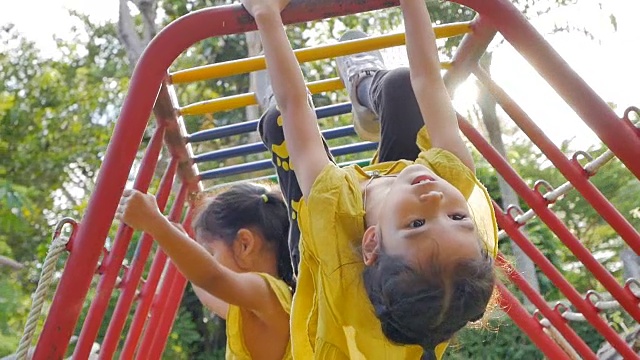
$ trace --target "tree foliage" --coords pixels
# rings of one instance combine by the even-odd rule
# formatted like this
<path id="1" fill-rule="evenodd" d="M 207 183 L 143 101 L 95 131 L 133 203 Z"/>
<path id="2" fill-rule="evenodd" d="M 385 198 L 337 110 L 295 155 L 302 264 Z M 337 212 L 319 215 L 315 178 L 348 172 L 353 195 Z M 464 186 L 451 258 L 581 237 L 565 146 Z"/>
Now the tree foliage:
<path id="1" fill-rule="evenodd" d="M 115 29 L 112 25 L 94 26 L 84 17 L 88 38 L 83 39 L 81 29 L 76 29 L 76 38 L 71 41 L 58 40 L 59 58 L 44 58 L 33 43 L 22 37 L 11 25 L 0 28 L 0 45 L 4 50 L 0 55 L 0 253 L 30 266 L 3 279 L 0 293 L 13 295 L 12 301 L 18 308 L 2 307 L 1 314 L 25 315 L 25 294 L 32 291 L 37 280 L 35 264 L 41 261 L 51 239 L 51 226 L 64 215 L 78 217 L 90 192 L 111 132 L 111 127 L 128 82 L 127 66 L 122 60 L 122 52 L 114 43 Z M 1 322 L 12 328 L 0 329 L 0 333 L 20 333 L 23 324 L 22 318 L 18 321 Z M 16 288 L 12 278 L 23 285 Z"/>

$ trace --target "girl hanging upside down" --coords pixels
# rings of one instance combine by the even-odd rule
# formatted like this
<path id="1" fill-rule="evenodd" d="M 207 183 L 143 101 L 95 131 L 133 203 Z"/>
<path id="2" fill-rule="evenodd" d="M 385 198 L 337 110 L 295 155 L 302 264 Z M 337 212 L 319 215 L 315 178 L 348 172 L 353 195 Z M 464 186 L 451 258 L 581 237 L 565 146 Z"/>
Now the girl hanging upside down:
<path id="1" fill-rule="evenodd" d="M 267 110 L 260 122 L 259 129 L 264 143 L 272 152 L 281 188 L 288 202 L 292 225 L 289 247 L 298 273 L 298 285 L 293 304 L 291 326 L 294 359 L 401 359 L 440 358 L 450 338 L 463 327 L 482 318 L 492 296 L 495 280 L 493 265 L 497 238 L 497 230 L 491 202 L 485 189 L 475 177 L 472 157 L 460 135 L 455 112 L 440 73 L 440 65 L 431 22 L 424 0 L 400 0 L 405 23 L 409 69 L 386 70 L 378 51 L 338 58 L 338 70 L 352 100 L 355 129 L 362 138 L 381 142 L 372 166 L 339 168 L 334 162 L 320 133 L 300 68 L 284 31 L 280 13 L 289 0 L 241 0 L 256 22 L 262 39 L 270 83 L 263 78 L 257 97 Z M 348 31 L 340 41 L 367 37 L 362 32 Z"/>

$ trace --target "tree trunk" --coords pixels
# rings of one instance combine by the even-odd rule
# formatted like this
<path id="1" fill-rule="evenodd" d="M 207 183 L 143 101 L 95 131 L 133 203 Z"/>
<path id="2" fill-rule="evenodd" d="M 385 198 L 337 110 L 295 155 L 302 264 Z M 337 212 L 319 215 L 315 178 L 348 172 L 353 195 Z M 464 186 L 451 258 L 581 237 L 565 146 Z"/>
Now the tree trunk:
<path id="1" fill-rule="evenodd" d="M 122 45 L 125 49 L 129 63 L 130 72 L 132 72 L 143 51 L 158 31 L 156 23 L 158 0 L 119 0 L 118 36 Z M 155 177 L 162 177 L 169 163 L 169 153 L 164 146 L 154 172 Z M 142 20 L 142 29 L 137 29 L 129 7 L 130 2 L 139 9 Z M 156 126 L 154 121 L 146 130 L 145 138 L 150 138 L 155 130 Z M 173 186 L 178 186 L 177 181 Z"/>
<path id="2" fill-rule="evenodd" d="M 157 6 L 157 0 L 140 0 L 133 2 L 138 8 L 141 13 L 143 20 L 143 26 L 142 37 L 137 31 L 133 17 L 130 12 L 128 0 L 119 0 L 119 7 L 118 32 L 121 44 L 125 47 L 131 70 L 133 70 L 144 49 L 151 39 L 157 32 L 155 25 L 155 18 Z"/>
<path id="3" fill-rule="evenodd" d="M 501 126 L 496 111 L 496 101 L 491 95 L 483 86 L 479 86 L 478 102 L 481 112 L 483 121 L 487 130 L 490 142 L 495 149 L 499 153 L 506 159 L 507 157 L 502 136 Z M 534 263 L 513 240 L 511 243 L 515 260 L 515 268 L 527 281 L 535 290 L 539 292 L 539 286 Z M 502 206 L 505 210 L 510 204 L 519 204 L 519 198 L 515 192 L 499 174 L 498 181 L 502 199 Z M 481 60 L 481 66 L 489 73 L 491 61 L 491 54 L 487 53 Z M 526 234 L 524 230 L 519 230 L 522 232 Z M 525 303 L 529 304 L 528 299 Z"/>

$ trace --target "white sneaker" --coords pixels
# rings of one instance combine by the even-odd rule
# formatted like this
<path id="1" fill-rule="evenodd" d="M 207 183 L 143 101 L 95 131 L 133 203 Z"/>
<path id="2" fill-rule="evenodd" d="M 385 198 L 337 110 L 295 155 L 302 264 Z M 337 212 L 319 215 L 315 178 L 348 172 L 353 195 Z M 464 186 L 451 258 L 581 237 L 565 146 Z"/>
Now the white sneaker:
<path id="1" fill-rule="evenodd" d="M 258 103 L 263 111 L 266 111 L 271 105 L 275 104 L 275 99 L 272 88 L 269 75 L 266 70 L 261 70 L 255 73 L 255 87 L 256 85 L 255 93 Z"/>
<path id="2" fill-rule="evenodd" d="M 372 76 L 376 71 L 385 69 L 384 61 L 379 51 L 370 51 L 370 52 L 355 54 L 337 58 L 336 60 L 340 77 L 346 88 L 352 103 L 352 110 L 354 127 L 356 132 L 363 140 L 372 141 L 379 141 L 380 137 L 380 124 L 379 120 L 374 112 L 361 104 L 358 100 L 356 88 L 362 78 L 366 76 Z M 350 30 L 343 34 L 339 41 L 346 41 L 369 37 L 364 32 L 357 30 Z"/>
<path id="3" fill-rule="evenodd" d="M 266 70 L 261 70 L 255 73 L 255 80 L 256 84 L 255 95 L 260 106 L 263 112 L 268 110 L 272 106 L 277 106 L 271 83 L 270 78 Z M 307 96 L 309 105 L 313 110 L 314 106 L 312 96 L 307 88 Z"/>

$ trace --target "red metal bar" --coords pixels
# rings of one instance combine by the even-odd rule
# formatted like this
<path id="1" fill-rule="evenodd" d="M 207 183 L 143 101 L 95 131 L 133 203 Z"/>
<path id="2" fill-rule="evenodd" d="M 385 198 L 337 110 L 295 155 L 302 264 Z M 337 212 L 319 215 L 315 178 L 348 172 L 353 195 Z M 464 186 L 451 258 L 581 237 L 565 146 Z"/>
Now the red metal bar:
<path id="1" fill-rule="evenodd" d="M 149 359 L 161 359 L 163 353 L 168 339 L 169 334 L 176 318 L 184 291 L 188 282 L 186 278 L 180 273 L 176 271 L 176 275 L 168 295 L 168 299 L 166 303 L 166 307 L 161 316 L 158 327 L 150 347 L 150 351 L 147 355 Z M 173 264 L 170 265 L 175 268 Z"/>
<path id="2" fill-rule="evenodd" d="M 152 306 L 151 313 L 140 343 L 136 356 L 138 358 L 148 358 L 152 350 L 153 341 L 155 336 L 155 332 L 158 331 L 161 318 L 167 309 L 171 289 L 176 278 L 179 274 L 175 266 L 170 261 L 166 261 L 166 268 L 159 291 L 155 295 Z"/>
<path id="3" fill-rule="evenodd" d="M 490 19 L 494 26 L 515 49 L 520 52 L 523 56 L 598 136 L 640 180 L 640 136 L 636 133 L 629 131 L 606 102 L 599 97 L 587 84 L 558 54 L 533 27 L 514 5 L 508 0 L 456 0 L 460 4 L 468 6 Z"/>
<path id="4" fill-rule="evenodd" d="M 137 358 L 143 356 L 148 359 L 160 359 L 165 347 L 168 336 L 176 317 L 187 282 L 186 278 L 181 274 L 171 260 L 169 259 L 162 286 L 155 299 L 151 317 L 147 327 L 155 330 L 145 332 L 138 351 Z M 193 236 L 191 229 L 191 225 L 193 210 L 192 208 L 188 213 L 183 224 L 189 235 Z"/>
<path id="5" fill-rule="evenodd" d="M 164 350 L 170 332 L 178 312 L 183 294 L 188 281 L 178 270 L 172 285 L 169 291 L 166 307 L 162 313 L 157 330 L 154 333 L 154 335 L 148 356 L 149 359 L 160 359 Z M 191 226 L 192 217 L 194 212 L 192 207 L 188 213 L 183 224 L 185 229 L 189 235 L 193 238 L 193 234 Z M 169 266 L 176 267 L 171 261 Z"/>
<path id="6" fill-rule="evenodd" d="M 103 266 L 104 272 L 100 278 L 95 296 L 88 311 L 87 316 L 82 327 L 74 353 L 74 358 L 84 359 L 88 358 L 100 327 L 105 312 L 110 300 L 112 292 L 133 233 L 133 229 L 121 223 L 116 234 L 112 249 L 103 260 Z M 152 137 L 144 156 L 134 184 L 135 189 L 146 192 L 153 177 L 155 168 L 159 157 L 163 142 L 164 127 L 158 127 Z"/>
<path id="7" fill-rule="evenodd" d="M 593 326 L 597 331 L 601 333 L 610 344 L 620 353 L 629 358 L 638 358 L 633 351 L 621 337 L 599 316 L 598 311 L 591 302 L 586 301 L 566 279 L 562 275 L 554 266 L 519 229 L 519 226 L 512 217 L 508 216 L 503 213 L 498 205 L 494 202 L 494 206 L 496 218 L 499 227 L 505 230 L 509 236 L 531 259 L 543 272 L 549 279 L 584 316 Z"/>
<path id="8" fill-rule="evenodd" d="M 144 267 L 152 247 L 153 239 L 149 234 L 145 233 L 138 242 L 136 250 L 132 259 L 130 267 L 125 276 L 123 282 L 123 288 L 115 308 L 105 336 L 102 342 L 99 354 L 99 359 L 111 359 L 117 347 L 123 329 L 137 290 Z M 171 158 L 170 162 L 159 186 L 156 196 L 157 203 L 160 210 L 164 211 L 174 181 L 177 164 L 176 158 Z"/>
<path id="9" fill-rule="evenodd" d="M 166 264 L 166 254 L 159 248 L 158 248 L 146 281 L 142 287 L 138 305 L 134 314 L 133 319 L 120 356 L 124 359 L 132 359 L 139 339 L 147 318 L 148 313 L 155 295 L 157 286 Z M 183 184 L 174 200 L 169 216 L 169 221 L 177 221 L 181 218 L 187 193 L 187 186 Z"/>
<path id="10" fill-rule="evenodd" d="M 640 235 L 634 228 L 593 184 L 588 180 L 589 174 L 576 162 L 571 162 L 553 143 L 517 103 L 489 77 L 485 71 L 476 66 L 473 72 L 504 110 L 532 141 L 573 185 L 602 217 L 626 242 L 636 253 L 640 255 Z"/>
<path id="11" fill-rule="evenodd" d="M 496 34 L 496 30 L 486 17 L 481 14 L 471 22 L 472 32 L 465 35 L 462 40 L 455 53 L 451 62 L 452 66 L 444 75 L 443 79 L 448 89 L 450 94 L 453 94 L 456 88 L 469 77 L 471 70 L 476 67 L 479 60 L 483 55 Z"/>
<path id="12" fill-rule="evenodd" d="M 240 4 L 205 9 L 191 13 L 175 21 L 158 33 L 147 47 L 135 67 L 130 84 L 130 88 L 110 142 L 96 184 L 73 246 L 82 250 L 71 252 L 34 354 L 36 358 L 59 358 L 63 357 L 76 324 L 115 212 L 123 189 L 143 135 L 146 124 L 168 68 L 181 53 L 193 44 L 209 37 L 239 33 L 255 30 L 255 24 Z M 362 1 L 358 0 L 320 0 L 314 1 L 294 0 L 283 13 L 284 23 L 305 22 L 383 8 L 397 5 L 397 1 L 379 0 Z"/>
<path id="13" fill-rule="evenodd" d="M 146 322 L 148 313 L 150 309 L 155 295 L 155 291 L 166 264 L 167 256 L 159 247 L 156 251 L 148 277 L 142 288 L 139 299 L 140 301 L 137 307 L 120 355 L 120 359 L 133 359 L 142 332 Z M 151 282 L 151 287 L 146 285 Z"/>
<path id="14" fill-rule="evenodd" d="M 520 302 L 509 291 L 501 282 L 497 282 L 497 287 L 500 293 L 499 299 L 501 307 L 514 322 L 549 359 L 565 359 L 569 360 L 570 358 L 562 349 L 559 345 L 555 342 L 544 332 L 542 327 L 536 319 L 526 311 Z"/>
<path id="15" fill-rule="evenodd" d="M 568 326 L 565 320 L 560 313 L 550 308 L 543 297 L 528 283 L 525 278 L 505 260 L 502 254 L 499 254 L 497 258 L 497 266 L 501 269 L 508 275 L 510 279 L 537 308 L 551 323 L 578 353 L 584 359 L 588 359 L 597 360 L 597 356 L 579 336 L 574 332 L 572 328 Z"/>
<path id="16" fill-rule="evenodd" d="M 567 247 L 585 266 L 604 287 L 618 300 L 621 305 L 636 321 L 640 321 L 640 309 L 637 305 L 638 299 L 631 293 L 618 284 L 616 280 L 591 254 L 547 206 L 547 202 L 540 193 L 529 188 L 526 184 L 508 163 L 482 136 L 476 129 L 459 115 L 459 125 L 462 131 L 467 137 L 511 187 L 517 192 Z"/>

